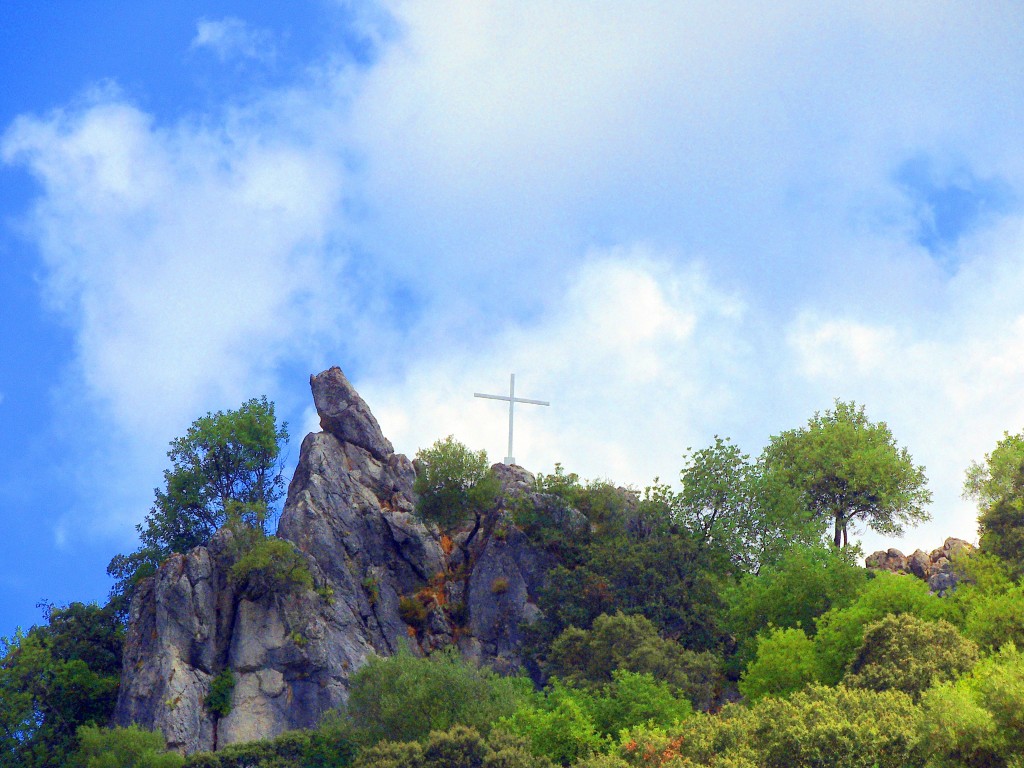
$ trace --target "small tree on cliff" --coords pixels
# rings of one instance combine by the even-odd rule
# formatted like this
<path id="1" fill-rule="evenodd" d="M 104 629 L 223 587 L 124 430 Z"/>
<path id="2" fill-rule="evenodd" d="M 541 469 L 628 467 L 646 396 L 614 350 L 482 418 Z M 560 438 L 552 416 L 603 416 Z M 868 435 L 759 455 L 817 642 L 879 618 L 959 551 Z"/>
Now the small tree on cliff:
<path id="1" fill-rule="evenodd" d="M 115 555 L 106 570 L 116 581 L 110 596 L 123 614 L 134 585 L 142 578 L 152 573 L 167 556 L 175 552 L 185 552 L 208 541 L 215 531 L 227 521 L 230 512 L 237 513 L 249 525 L 264 527 L 268 511 L 283 496 L 285 485 L 282 473 L 281 449 L 288 439 L 287 424 L 277 424 L 273 403 L 263 397 L 251 399 L 235 410 L 211 413 L 194 421 L 184 436 L 171 441 L 168 455 L 173 466 L 164 472 L 165 487 L 155 490 L 154 504 L 144 521 L 136 526 L 142 546 L 130 555 Z"/>
<path id="2" fill-rule="evenodd" d="M 436 441 L 430 448 L 419 450 L 416 455 L 417 475 L 413 490 L 418 494 L 416 510 L 419 517 L 425 521 L 436 523 L 443 531 L 451 531 L 473 520 L 473 527 L 463 547 L 468 546 L 480 528 L 484 512 L 494 505 L 500 490 L 500 483 L 488 464 L 485 450 L 473 451 L 450 435 L 442 440 Z"/>
<path id="3" fill-rule="evenodd" d="M 924 509 L 931 499 L 923 467 L 915 464 L 906 449 L 898 447 L 885 422 L 871 423 L 866 416 L 864 407 L 836 400 L 834 409 L 815 414 L 805 427 L 784 432 L 772 438 L 763 457 L 768 470 L 799 491 L 806 507 L 814 516 L 833 520 L 833 544 L 837 547 L 848 545 L 848 528 L 859 521 L 879 533 L 901 535 L 905 524 L 927 521 L 931 515 Z"/>

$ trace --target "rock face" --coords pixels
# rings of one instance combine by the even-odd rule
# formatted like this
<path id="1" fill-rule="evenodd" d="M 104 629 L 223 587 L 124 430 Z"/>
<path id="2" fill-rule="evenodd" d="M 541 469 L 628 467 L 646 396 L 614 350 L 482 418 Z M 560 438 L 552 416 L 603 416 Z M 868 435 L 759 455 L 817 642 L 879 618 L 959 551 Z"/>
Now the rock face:
<path id="1" fill-rule="evenodd" d="M 940 595 L 956 586 L 957 576 L 952 569 L 952 560 L 957 554 L 974 551 L 973 545 L 961 539 L 950 537 L 945 540 L 944 545 L 928 554 L 919 549 L 907 557 L 899 549 L 891 548 L 886 551 L 878 551 L 865 558 L 865 566 L 871 569 L 888 571 L 898 573 L 908 573 L 928 582 L 930 589 Z"/>
<path id="2" fill-rule="evenodd" d="M 464 654 L 506 671 L 519 668 L 520 625 L 540 615 L 535 598 L 554 559 L 533 547 L 510 521 L 511 512 L 502 506 L 490 511 L 476 536 L 468 529 L 446 536 L 413 517 L 415 469 L 405 455 L 395 454 L 368 407 L 337 367 L 310 378 L 323 432 L 306 435 L 278 528 L 278 536 L 292 543 L 307 561 L 315 588 L 233 582 L 229 572 L 238 555 L 230 530 L 220 530 L 207 546 L 168 558 L 155 576 L 141 583 L 132 602 L 115 723 L 162 730 L 170 747 L 187 753 L 275 735 L 287 729 L 314 726 L 325 711 L 346 701 L 350 676 L 373 654 L 392 655 L 404 644 L 418 654 L 457 642 Z M 229 671 L 235 682 L 230 713 L 218 718 L 204 704 L 212 679 Z M 532 493 L 533 476 L 518 467 L 495 466 L 506 493 Z"/>

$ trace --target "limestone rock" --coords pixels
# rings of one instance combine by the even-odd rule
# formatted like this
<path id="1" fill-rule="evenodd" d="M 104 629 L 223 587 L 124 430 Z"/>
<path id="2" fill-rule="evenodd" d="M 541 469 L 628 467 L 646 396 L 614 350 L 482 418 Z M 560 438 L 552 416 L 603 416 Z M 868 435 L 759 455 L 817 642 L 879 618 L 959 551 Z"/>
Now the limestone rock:
<path id="1" fill-rule="evenodd" d="M 351 385 L 339 367 L 332 368 L 310 378 L 310 382 L 316 407 L 321 420 L 321 429 L 333 435 L 342 443 L 349 443 L 367 450 L 374 458 L 384 461 L 394 452 L 392 444 L 383 435 L 375 418 L 366 404 Z"/>
<path id="2" fill-rule="evenodd" d="M 884 570 L 892 572 L 905 572 L 907 567 L 907 559 L 899 549 L 891 548 L 885 552 L 879 551 L 874 553 L 865 558 L 865 566 L 877 570 Z"/>
<path id="3" fill-rule="evenodd" d="M 865 567 L 876 570 L 884 570 L 897 573 L 909 573 L 927 582 L 931 590 L 941 595 L 956 586 L 958 578 L 953 569 L 952 562 L 959 554 L 972 552 L 975 548 L 968 542 L 958 538 L 951 537 L 946 539 L 942 546 L 927 554 L 919 549 L 909 556 L 905 558 L 899 550 L 878 551 L 865 558 Z"/>
<path id="4" fill-rule="evenodd" d="M 457 642 L 466 655 L 504 670 L 520 669 L 520 624 L 538 617 L 536 598 L 554 558 L 536 549 L 512 523 L 512 513 L 504 501 L 486 515 L 483 524 L 446 536 L 415 518 L 414 467 L 406 457 L 395 453 L 368 408 L 337 367 L 311 377 L 311 387 L 324 431 L 305 436 L 276 534 L 294 545 L 307 562 L 315 588 L 257 583 L 233 584 L 229 576 L 238 548 L 229 529 L 221 529 L 206 546 L 170 557 L 152 578 L 142 581 L 132 602 L 115 723 L 162 730 L 172 749 L 190 753 L 315 725 L 326 711 L 346 701 L 350 677 L 372 654 L 391 655 L 406 643 L 414 653 L 424 653 Z M 534 491 L 534 478 L 521 467 L 494 466 L 506 493 L 545 503 Z M 218 718 L 204 704 L 213 679 L 229 669 L 235 680 L 230 712 Z M 587 524 L 578 511 L 561 510 L 567 525 Z"/>

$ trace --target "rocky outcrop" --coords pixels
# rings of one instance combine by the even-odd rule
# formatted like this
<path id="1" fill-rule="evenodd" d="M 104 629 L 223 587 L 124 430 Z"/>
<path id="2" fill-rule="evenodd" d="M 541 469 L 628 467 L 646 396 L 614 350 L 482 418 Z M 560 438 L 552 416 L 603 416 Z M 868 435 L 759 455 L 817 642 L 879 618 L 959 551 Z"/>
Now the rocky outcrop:
<path id="1" fill-rule="evenodd" d="M 394 453 L 372 413 L 337 367 L 310 378 L 323 431 L 305 436 L 278 528 L 278 536 L 292 543 L 308 563 L 314 586 L 233 583 L 229 575 L 239 552 L 230 530 L 221 530 L 207 546 L 169 558 L 154 577 L 141 583 L 132 602 L 115 723 L 161 729 L 172 748 L 188 753 L 275 735 L 287 729 L 313 726 L 327 710 L 346 701 L 350 677 L 372 654 L 393 655 L 403 644 L 421 654 L 456 642 L 465 654 L 507 672 L 520 668 L 520 625 L 537 617 L 536 597 L 553 558 L 534 547 L 513 524 L 505 501 L 489 512 L 478 534 L 471 536 L 469 528 L 444 535 L 414 518 L 414 466 L 405 456 Z M 214 677 L 231 673 L 234 683 L 230 713 L 217 717 L 204 703 Z M 521 468 L 494 465 L 507 497 L 533 493 L 533 476 Z"/>
<path id="2" fill-rule="evenodd" d="M 919 549 L 907 557 L 899 549 L 891 548 L 886 551 L 877 551 L 865 558 L 865 566 L 869 569 L 911 574 L 927 582 L 931 590 L 941 595 L 956 586 L 958 578 L 953 568 L 952 562 L 958 554 L 974 552 L 974 546 L 961 539 L 950 537 L 945 540 L 944 545 L 928 554 Z"/>

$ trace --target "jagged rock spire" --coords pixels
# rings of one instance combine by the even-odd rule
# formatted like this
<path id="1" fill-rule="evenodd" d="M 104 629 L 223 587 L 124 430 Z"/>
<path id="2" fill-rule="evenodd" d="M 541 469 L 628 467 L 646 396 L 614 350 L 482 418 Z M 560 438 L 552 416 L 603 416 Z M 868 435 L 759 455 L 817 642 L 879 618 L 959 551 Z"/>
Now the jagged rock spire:
<path id="1" fill-rule="evenodd" d="M 340 442 L 347 442 L 365 449 L 378 460 L 385 461 L 394 451 L 392 443 L 384 436 L 376 419 L 365 402 L 351 385 L 340 368 L 335 366 L 319 374 L 311 375 L 310 384 L 322 429 L 336 437 Z"/>

